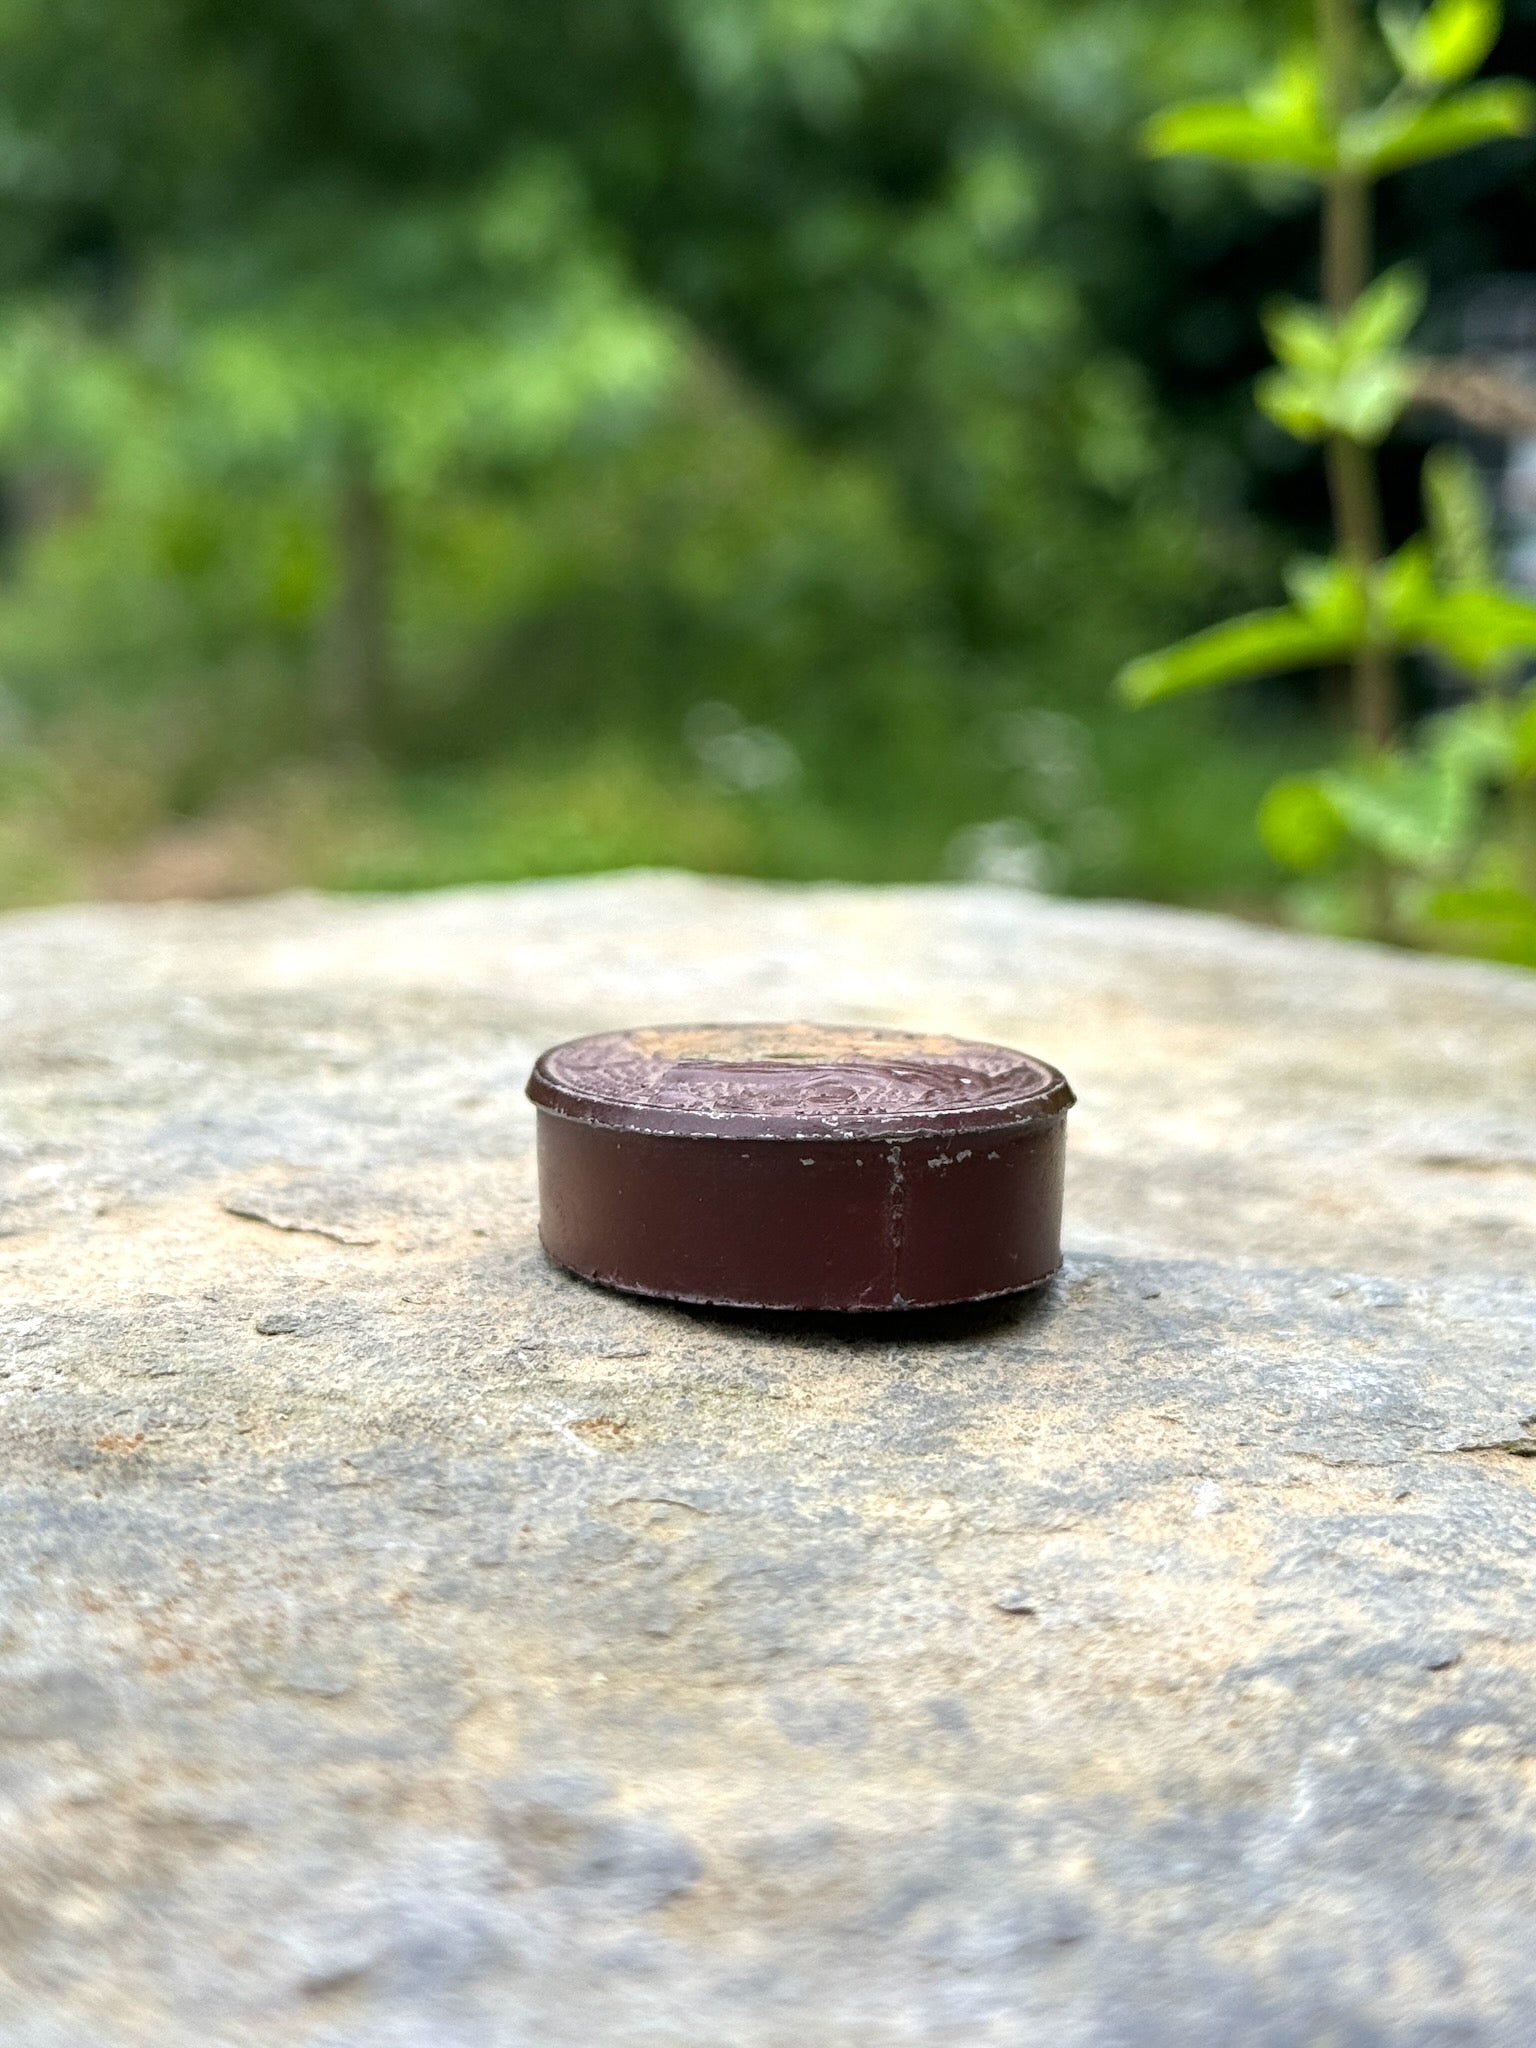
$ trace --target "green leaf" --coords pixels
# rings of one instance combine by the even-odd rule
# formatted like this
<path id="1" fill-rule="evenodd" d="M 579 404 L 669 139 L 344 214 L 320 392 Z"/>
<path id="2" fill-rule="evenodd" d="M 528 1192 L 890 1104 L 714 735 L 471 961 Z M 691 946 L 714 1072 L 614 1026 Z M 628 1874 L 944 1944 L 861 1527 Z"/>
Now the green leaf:
<path id="1" fill-rule="evenodd" d="M 1317 176 L 1326 175 L 1332 165 L 1332 151 L 1325 134 L 1306 125 L 1270 118 L 1242 102 L 1194 102 L 1171 107 L 1152 117 L 1143 128 L 1142 145 L 1150 157 L 1204 156 L 1239 165 L 1267 165 Z"/>
<path id="2" fill-rule="evenodd" d="M 1416 44 L 1420 17 L 1407 7 L 1384 5 L 1378 9 L 1378 24 L 1383 38 L 1399 71 L 1405 79 L 1414 80 L 1418 63 Z"/>
<path id="3" fill-rule="evenodd" d="M 1459 945 L 1494 959 L 1536 967 L 1536 899 L 1514 886 L 1494 886 L 1477 888 L 1439 890 L 1422 905 L 1421 914 L 1431 922 L 1454 932 Z"/>
<path id="4" fill-rule="evenodd" d="M 1398 645 L 1416 645 L 1444 596 L 1435 583 L 1431 555 L 1426 541 L 1416 536 L 1378 567 L 1372 580 L 1371 609 L 1384 641 Z"/>
<path id="5" fill-rule="evenodd" d="M 1317 61 L 1314 53 L 1303 48 L 1286 60 L 1245 100 L 1185 102 L 1166 109 L 1151 118 L 1142 131 L 1142 147 L 1151 156 L 1200 155 L 1240 165 L 1266 165 L 1316 177 L 1326 176 L 1336 167 L 1336 151 L 1323 110 Z"/>
<path id="6" fill-rule="evenodd" d="M 1275 861 L 1300 873 L 1322 867 L 1338 850 L 1347 835 L 1344 821 L 1325 790 L 1315 778 L 1293 777 L 1277 782 L 1263 798 L 1256 821 L 1262 842 Z"/>
<path id="7" fill-rule="evenodd" d="M 1303 441 L 1319 441 L 1337 432 L 1365 446 L 1375 446 L 1386 438 L 1412 398 L 1415 379 L 1403 359 L 1383 358 L 1332 377 L 1277 370 L 1263 374 L 1255 384 L 1255 401 L 1286 432 Z"/>
<path id="8" fill-rule="evenodd" d="M 1267 334 L 1283 369 L 1264 374 L 1255 387 L 1256 402 L 1279 426 L 1300 440 L 1317 441 L 1337 432 L 1368 446 L 1384 440 L 1412 397 L 1416 377 L 1398 349 L 1422 311 L 1424 288 L 1416 272 L 1402 265 L 1379 278 L 1337 324 L 1316 309 L 1285 301 L 1267 308 L 1264 317 Z"/>
<path id="9" fill-rule="evenodd" d="M 1536 128 L 1536 90 L 1522 81 L 1506 80 L 1473 86 L 1429 104 L 1387 106 L 1350 119 L 1341 137 L 1340 156 L 1346 166 L 1373 178 L 1420 162 L 1439 158 L 1488 142 L 1524 136 Z"/>
<path id="10" fill-rule="evenodd" d="M 1138 707 L 1183 692 L 1331 662 L 1350 651 L 1356 635 L 1341 621 L 1335 625 L 1288 607 L 1246 615 L 1218 625 L 1158 653 L 1131 662 L 1120 672 L 1116 687 L 1127 702 Z"/>
<path id="11" fill-rule="evenodd" d="M 1518 657 L 1536 652 L 1536 605 L 1497 589 L 1485 587 L 1445 590 L 1419 612 L 1411 632 L 1405 632 L 1404 638 L 1440 653 L 1455 666 L 1478 678 L 1491 678 Z"/>
<path id="12" fill-rule="evenodd" d="M 1432 550 L 1439 579 L 1448 588 L 1488 586 L 1495 581 L 1489 505 L 1476 463 L 1463 448 L 1447 444 L 1431 450 L 1423 465 L 1422 490 Z"/>
<path id="13" fill-rule="evenodd" d="M 1401 347 L 1422 315 L 1427 294 L 1423 278 L 1413 266 L 1401 263 L 1381 275 L 1360 295 L 1337 329 L 1337 344 L 1341 360 L 1351 363 Z"/>
<path id="14" fill-rule="evenodd" d="M 1416 375 L 1403 357 L 1380 357 L 1331 374 L 1281 370 L 1266 372 L 1255 382 L 1255 403 L 1286 432 L 1303 441 L 1318 441 L 1337 433 L 1368 447 L 1376 445 L 1386 438 L 1412 399 Z"/>
<path id="15" fill-rule="evenodd" d="M 1314 372 L 1332 372 L 1337 364 L 1337 333 L 1325 311 L 1293 300 L 1277 300 L 1265 306 L 1261 316 L 1266 337 L 1277 360 L 1285 367 Z"/>
<path id="16" fill-rule="evenodd" d="M 1404 264 L 1385 272 L 1362 293 L 1348 313 L 1337 323 L 1322 309 L 1291 300 L 1271 301 L 1261 315 L 1267 338 L 1280 364 L 1303 371 L 1336 373 L 1396 351 L 1410 334 L 1424 307 L 1426 292 L 1423 278 L 1413 266 Z"/>
<path id="17" fill-rule="evenodd" d="M 1279 784 L 1267 800 L 1260 823 L 1265 842 L 1277 859 L 1300 870 L 1321 866 L 1337 852 L 1342 836 L 1382 856 L 1396 868 L 1440 884 L 1465 874 L 1484 839 L 1489 799 L 1513 774 L 1515 707 L 1506 699 L 1487 699 L 1463 705 L 1426 723 L 1413 744 L 1366 761 Z M 1479 879 L 1503 881 L 1504 876 L 1479 873 Z"/>
<path id="18" fill-rule="evenodd" d="M 1321 630 L 1338 635 L 1352 648 L 1363 632 L 1366 618 L 1366 602 L 1360 578 L 1350 566 L 1337 558 L 1302 557 L 1292 562 L 1285 571 L 1284 582 L 1295 607 Z"/>
<path id="19" fill-rule="evenodd" d="M 1514 773 L 1513 721 L 1508 700 L 1486 699 L 1466 703 L 1428 722 L 1422 745 L 1427 756 L 1474 785 L 1502 782 Z"/>
<path id="20" fill-rule="evenodd" d="M 1376 571 L 1369 594 L 1375 634 L 1383 645 L 1432 650 L 1472 677 L 1490 681 L 1522 655 L 1536 653 L 1536 605 L 1490 584 L 1447 586 L 1435 576 L 1435 559 L 1428 539 L 1416 536 Z"/>
<path id="21" fill-rule="evenodd" d="M 1481 791 L 1444 761 L 1397 753 L 1363 767 L 1327 771 L 1317 779 L 1353 837 L 1399 866 L 1427 873 L 1441 873 L 1469 849 L 1478 822 Z"/>
<path id="22" fill-rule="evenodd" d="M 1456 84 L 1476 73 L 1495 45 L 1502 23 L 1502 0 L 1439 0 L 1417 16 L 1402 7 L 1382 7 L 1379 17 L 1383 35 L 1404 78 L 1415 87 L 1434 89 Z"/>
<path id="23" fill-rule="evenodd" d="M 1332 382 L 1283 370 L 1272 370 L 1262 374 L 1254 384 L 1254 400 L 1259 409 L 1288 435 L 1303 442 L 1316 442 L 1326 439 L 1332 431 L 1331 412 Z"/>

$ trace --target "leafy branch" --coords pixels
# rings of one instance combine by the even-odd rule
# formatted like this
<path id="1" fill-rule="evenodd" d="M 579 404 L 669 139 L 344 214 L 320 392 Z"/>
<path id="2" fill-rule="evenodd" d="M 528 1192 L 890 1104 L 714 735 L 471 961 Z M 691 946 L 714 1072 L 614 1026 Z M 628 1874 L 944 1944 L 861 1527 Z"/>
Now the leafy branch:
<path id="1" fill-rule="evenodd" d="M 1161 111 L 1146 126 L 1143 143 L 1152 156 L 1202 155 L 1245 167 L 1262 166 L 1326 182 L 1342 174 L 1367 181 L 1483 143 L 1527 134 L 1536 115 L 1536 93 L 1520 80 L 1464 84 L 1481 68 L 1499 36 L 1502 10 L 1498 0 L 1439 0 L 1418 17 L 1402 7 L 1384 7 L 1379 17 L 1380 31 L 1400 73 L 1397 88 L 1375 108 L 1359 109 L 1351 104 L 1356 59 L 1352 0 L 1320 0 L 1317 43 L 1293 49 L 1245 98 L 1188 102 Z"/>
<path id="2" fill-rule="evenodd" d="M 1431 379 L 1406 346 L 1423 307 L 1423 284 L 1407 267 L 1371 279 L 1371 193 L 1376 180 L 1406 167 L 1536 130 L 1536 92 L 1519 81 L 1471 82 L 1495 45 L 1503 22 L 1500 0 L 1435 0 L 1421 12 L 1390 3 L 1376 17 L 1381 42 L 1397 77 L 1374 105 L 1362 102 L 1362 24 L 1356 0 L 1316 0 L 1316 29 L 1242 99 L 1196 101 L 1164 110 L 1148 123 L 1143 142 L 1153 156 L 1198 155 L 1312 179 L 1322 191 L 1321 306 L 1274 304 L 1264 319 L 1276 366 L 1257 381 L 1256 402 L 1287 434 L 1324 450 L 1337 545 L 1331 560 L 1296 564 L 1288 574 L 1289 604 L 1229 621 L 1125 667 L 1120 690 L 1132 705 L 1277 672 L 1348 664 L 1359 764 L 1273 798 L 1266 809 L 1272 846 L 1282 817 L 1295 827 L 1286 845 L 1331 850 L 1347 836 L 1361 849 L 1373 931 L 1387 937 L 1396 924 L 1390 871 L 1397 865 L 1437 866 L 1440 845 L 1464 847 L 1481 802 L 1479 778 L 1523 782 L 1524 714 L 1480 704 L 1476 722 L 1431 730 L 1417 758 L 1400 747 L 1397 661 L 1405 652 L 1431 652 L 1489 694 L 1536 651 L 1536 607 L 1498 588 L 1485 552 L 1475 573 L 1463 574 L 1424 539 L 1386 556 L 1375 451 Z M 1405 834 L 1386 821 L 1406 807 L 1439 823 Z"/>

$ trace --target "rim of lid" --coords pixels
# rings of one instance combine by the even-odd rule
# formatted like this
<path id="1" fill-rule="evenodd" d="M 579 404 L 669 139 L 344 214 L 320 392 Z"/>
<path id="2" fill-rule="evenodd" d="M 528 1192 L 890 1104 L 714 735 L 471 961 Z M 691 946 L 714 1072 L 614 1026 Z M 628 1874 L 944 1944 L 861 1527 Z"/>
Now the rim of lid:
<path id="1" fill-rule="evenodd" d="M 1025 1128 L 1057 1121 L 1077 1099 L 1063 1075 L 1042 1059 L 991 1042 L 856 1026 L 772 1023 L 673 1025 L 587 1035 L 550 1048 L 536 1061 L 526 1092 L 540 1110 L 590 1124 L 651 1135 L 798 1140 L 896 1139 Z"/>

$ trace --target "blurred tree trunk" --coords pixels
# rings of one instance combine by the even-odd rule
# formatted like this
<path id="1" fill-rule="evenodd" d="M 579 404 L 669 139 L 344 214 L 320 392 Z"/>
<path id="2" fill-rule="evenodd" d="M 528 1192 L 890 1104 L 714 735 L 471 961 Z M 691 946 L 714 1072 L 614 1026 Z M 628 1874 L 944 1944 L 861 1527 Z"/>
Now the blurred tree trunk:
<path id="1" fill-rule="evenodd" d="M 376 752 L 386 738 L 389 703 L 389 609 L 390 553 L 387 509 L 369 450 L 353 443 L 343 450 L 338 464 L 334 505 L 337 584 L 323 664 L 321 709 L 326 741 L 339 752 Z"/>

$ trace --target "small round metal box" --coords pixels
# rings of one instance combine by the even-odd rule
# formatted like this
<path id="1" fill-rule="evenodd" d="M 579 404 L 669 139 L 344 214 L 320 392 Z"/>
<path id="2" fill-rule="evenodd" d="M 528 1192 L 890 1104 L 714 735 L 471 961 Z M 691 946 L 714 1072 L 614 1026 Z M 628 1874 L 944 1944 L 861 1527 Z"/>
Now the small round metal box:
<path id="1" fill-rule="evenodd" d="M 581 1276 L 625 1291 L 698 1303 L 765 1309 L 868 1311 L 939 1306 L 1017 1292 L 1045 1281 L 1059 1268 L 1065 1117 L 1075 1098 L 1063 1075 L 1041 1061 L 1005 1047 L 941 1036 L 806 1024 L 671 1026 L 582 1037 L 542 1054 L 527 1088 L 537 1108 L 541 1238 L 552 1259 Z"/>

